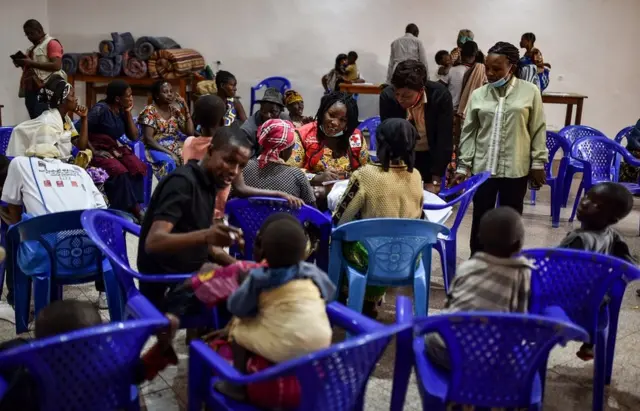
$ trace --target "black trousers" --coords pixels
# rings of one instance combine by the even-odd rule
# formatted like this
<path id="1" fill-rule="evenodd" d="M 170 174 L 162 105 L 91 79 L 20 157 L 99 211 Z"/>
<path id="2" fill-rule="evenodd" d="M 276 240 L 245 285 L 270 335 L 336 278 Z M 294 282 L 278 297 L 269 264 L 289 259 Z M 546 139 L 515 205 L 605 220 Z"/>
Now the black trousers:
<path id="1" fill-rule="evenodd" d="M 431 183 L 433 181 L 431 168 L 432 164 L 431 153 L 428 151 L 415 151 L 415 167 L 420 173 L 422 178 L 423 184 Z"/>
<path id="2" fill-rule="evenodd" d="M 521 215 L 523 211 L 524 198 L 527 191 L 529 178 L 526 176 L 519 178 L 490 178 L 478 188 L 473 198 L 473 214 L 470 243 L 471 254 L 484 249 L 478 238 L 479 223 L 483 215 L 494 208 L 499 197 L 499 206 L 507 206 L 513 208 Z"/>

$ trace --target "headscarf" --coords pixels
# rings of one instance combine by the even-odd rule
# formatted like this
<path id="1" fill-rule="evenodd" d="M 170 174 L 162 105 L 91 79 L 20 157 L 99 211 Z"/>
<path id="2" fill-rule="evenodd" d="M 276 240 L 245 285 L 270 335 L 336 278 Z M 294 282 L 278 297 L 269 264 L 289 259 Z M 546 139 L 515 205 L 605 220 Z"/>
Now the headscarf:
<path id="1" fill-rule="evenodd" d="M 286 106 L 298 102 L 302 102 L 303 100 L 302 96 L 296 91 L 291 89 L 290 89 L 285 92 L 284 97 L 284 102 Z"/>
<path id="2" fill-rule="evenodd" d="M 71 92 L 72 86 L 61 77 L 57 76 L 52 76 L 41 90 L 40 100 L 48 105 L 51 109 L 59 107 Z"/>
<path id="3" fill-rule="evenodd" d="M 280 157 L 280 153 L 294 144 L 295 134 L 295 126 L 290 121 L 279 119 L 271 119 L 262 124 L 259 129 L 257 134 L 258 138 L 258 142 L 262 149 L 261 153 L 258 157 L 258 164 L 260 168 L 264 168 L 268 162 L 283 162 Z"/>

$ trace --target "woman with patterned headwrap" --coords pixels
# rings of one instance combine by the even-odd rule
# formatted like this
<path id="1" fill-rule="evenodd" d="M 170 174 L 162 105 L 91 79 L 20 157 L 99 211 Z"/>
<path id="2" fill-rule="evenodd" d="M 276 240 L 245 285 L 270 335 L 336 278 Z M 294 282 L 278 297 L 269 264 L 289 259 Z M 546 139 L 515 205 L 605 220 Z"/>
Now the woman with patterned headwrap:
<path id="1" fill-rule="evenodd" d="M 309 116 L 303 116 L 304 102 L 302 97 L 297 91 L 290 89 L 285 92 L 284 97 L 284 102 L 289 114 L 290 119 L 293 124 L 298 128 L 305 124 L 312 122 L 313 118 Z"/>
<path id="2" fill-rule="evenodd" d="M 58 158 L 67 160 L 72 158 L 71 150 L 74 144 L 79 150 L 86 150 L 88 145 L 87 108 L 78 104 L 73 87 L 62 78 L 56 75 L 51 77 L 41 90 L 40 100 L 48 105 L 49 109 L 36 118 L 24 122 L 18 125 L 13 129 L 7 149 L 6 155 L 12 157 L 30 155 L 29 150 L 34 146 L 37 136 L 47 136 L 48 143 L 50 152 L 59 152 Z M 70 118 L 75 113 L 82 118 L 80 133 L 76 130 Z"/>

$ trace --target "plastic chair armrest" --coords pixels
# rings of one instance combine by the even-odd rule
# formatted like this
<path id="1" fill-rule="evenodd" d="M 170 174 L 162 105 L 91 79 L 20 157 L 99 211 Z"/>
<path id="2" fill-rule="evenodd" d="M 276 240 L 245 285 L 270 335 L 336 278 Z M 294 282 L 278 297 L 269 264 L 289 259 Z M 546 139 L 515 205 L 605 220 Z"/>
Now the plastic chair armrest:
<path id="1" fill-rule="evenodd" d="M 151 319 L 155 318 L 164 319 L 165 317 L 150 301 L 140 294 L 138 294 L 130 298 L 127 303 L 126 311 L 131 314 L 134 318 L 139 319 Z"/>
<path id="2" fill-rule="evenodd" d="M 364 334 L 381 328 L 383 325 L 361 314 L 351 310 L 339 303 L 334 302 L 327 305 L 327 313 L 332 324 L 337 326 L 353 334 Z"/>

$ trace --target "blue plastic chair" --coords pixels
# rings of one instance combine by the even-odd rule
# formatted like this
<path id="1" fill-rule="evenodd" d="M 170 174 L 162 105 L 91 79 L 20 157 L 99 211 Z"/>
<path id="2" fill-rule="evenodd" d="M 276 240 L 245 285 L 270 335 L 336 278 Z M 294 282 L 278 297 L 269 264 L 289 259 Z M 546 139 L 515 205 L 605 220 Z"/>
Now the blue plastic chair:
<path id="1" fill-rule="evenodd" d="M 551 205 L 552 227 L 556 228 L 559 226 L 560 210 L 562 206 L 562 200 L 563 190 L 562 185 L 564 182 L 567 169 L 571 160 L 570 156 L 571 146 L 567 140 L 556 133 L 551 131 L 547 131 L 546 143 L 549 153 L 548 162 L 545 166 L 546 178 L 546 184 L 550 186 L 551 192 Z M 563 152 L 563 156 L 559 164 L 557 175 L 553 176 L 553 161 L 557 152 L 560 148 Z M 537 190 L 530 190 L 531 196 L 531 205 L 535 205 Z"/>
<path id="2" fill-rule="evenodd" d="M 245 403 L 239 403 L 224 396 L 213 388 L 217 380 L 224 380 L 239 385 L 244 385 L 272 380 L 281 376 L 296 375 L 300 384 L 300 405 L 294 410 L 305 411 L 350 411 L 363 410 L 366 386 L 372 372 L 382 354 L 394 335 L 401 331 L 409 329 L 411 325 L 394 325 L 386 327 L 376 322 L 350 310 L 340 304 L 333 302 L 327 306 L 327 313 L 332 324 L 348 331 L 354 337 L 345 342 L 336 343 L 324 350 L 280 363 L 258 373 L 247 375 L 241 373 L 201 341 L 191 342 L 189 360 L 189 390 L 188 411 L 200 411 L 204 402 L 212 410 L 258 411 L 259 409 Z"/>
<path id="3" fill-rule="evenodd" d="M 484 172 L 473 176 L 462 183 L 440 194 L 447 197 L 454 196 L 454 199 L 443 205 L 437 205 L 427 204 L 423 205 L 423 209 L 428 210 L 438 210 L 453 206 L 459 203 L 454 222 L 448 234 L 439 236 L 437 242 L 434 247 L 439 252 L 443 273 L 445 290 L 448 292 L 451 282 L 455 276 L 457 261 L 457 232 L 476 191 L 486 180 L 490 178 L 490 172 Z"/>
<path id="4" fill-rule="evenodd" d="M 418 219 L 400 219 L 379 218 L 349 222 L 335 229 L 331 236 L 329 267 L 328 274 L 335 285 L 340 286 L 343 273 L 346 273 L 349 288 L 348 307 L 357 312 L 362 311 L 366 287 L 370 285 L 379 286 L 402 286 L 413 285 L 416 314 L 426 316 L 429 299 L 429 287 L 431 271 L 432 247 L 437 244 L 439 233 L 447 237 L 450 232 L 448 228 L 442 225 Z M 346 261 L 342 249 L 343 243 L 359 241 L 368 251 L 368 272 L 359 272 Z"/>
<path id="5" fill-rule="evenodd" d="M 368 130 L 370 137 L 370 141 L 368 149 L 372 151 L 376 151 L 376 135 L 377 129 L 381 122 L 380 117 L 378 116 L 374 116 L 362 121 L 358 127 L 358 128 L 362 133 L 364 130 Z"/>
<path id="6" fill-rule="evenodd" d="M 126 234 L 140 237 L 140 226 L 118 215 L 101 210 L 87 210 L 82 215 L 81 222 L 88 236 L 94 241 L 96 245 L 108 258 L 120 286 L 124 292 L 121 305 L 141 294 L 135 284 L 134 278 L 141 282 L 170 283 L 181 284 L 187 279 L 192 277 L 194 273 L 176 274 L 141 274 L 131 268 L 127 251 Z M 217 329 L 225 325 L 216 310 L 207 310 L 203 308 L 202 312 L 194 316 L 187 316 L 180 319 L 181 328 L 190 328 L 208 326 L 212 326 Z"/>
<path id="7" fill-rule="evenodd" d="M 253 244 L 257 233 L 266 218 L 275 213 L 288 213 L 298 218 L 301 223 L 309 222 L 320 230 L 320 240 L 318 249 L 313 257 L 320 268 L 327 271 L 329 262 L 329 239 L 331 232 L 331 220 L 315 208 L 305 205 L 298 209 L 291 208 L 285 199 L 263 197 L 254 197 L 242 199 L 234 199 L 227 202 L 225 211 L 229 218 L 229 223 L 242 229 L 245 243 L 244 251 L 240 252 L 236 247 L 231 248 L 233 252 L 244 259 L 253 260 Z"/>
<path id="8" fill-rule="evenodd" d="M 10 138 L 12 132 L 14 127 L 13 126 L 9 126 L 7 127 L 0 127 L 0 154 L 5 155 L 6 155 L 6 150 L 7 150 Z"/>
<path id="9" fill-rule="evenodd" d="M 571 147 L 578 139 L 589 136 L 602 136 L 606 137 L 605 134 L 591 127 L 579 125 L 571 125 L 565 127 L 558 132 L 560 136 L 566 138 Z M 574 174 L 583 172 L 582 164 L 580 162 L 570 159 L 569 165 L 567 167 L 563 184 L 563 197 L 562 206 L 566 208 L 570 192 Z"/>
<path id="10" fill-rule="evenodd" d="M 590 336 L 590 341 L 595 344 L 595 352 L 593 402 L 593 410 L 598 411 L 603 409 L 605 384 L 610 384 L 611 380 L 620 308 L 626 287 L 629 282 L 640 279 L 640 269 L 620 259 L 606 255 L 568 249 L 539 249 L 523 251 L 523 255 L 531 259 L 536 267 L 532 273 L 530 313 L 542 314 L 547 307 L 554 306 L 560 307 L 573 322 L 587 330 Z M 608 293 L 610 300 L 606 306 L 601 307 L 604 298 Z"/>
<path id="11" fill-rule="evenodd" d="M 419 390 L 425 410 L 445 410 L 450 402 L 461 405 L 472 405 L 478 407 L 490 407 L 542 409 L 544 377 L 539 371 L 541 367 L 545 367 L 549 353 L 556 344 L 564 344 L 571 340 L 586 341 L 590 337 L 585 330 L 569 321 L 540 315 L 486 312 L 460 312 L 434 315 L 427 318 L 412 319 L 410 302 L 406 297 L 398 296 L 397 322 L 401 324 L 414 324 L 414 335 L 412 340 L 399 340 L 398 351 L 407 357 L 412 347 Z M 432 363 L 426 353 L 425 334 L 438 333 L 446 343 L 451 365 L 451 371 L 447 371 Z M 401 369 L 396 368 L 398 379 L 394 378 L 394 397 L 397 402 L 392 404 L 391 410 L 402 410 L 411 366 Z"/>
<path id="12" fill-rule="evenodd" d="M 152 336 L 168 325 L 167 319 L 158 312 L 147 300 L 140 296 L 136 301 L 130 301 L 129 310 L 144 315 L 143 319 L 97 326 L 39 340 L 0 353 L 0 370 L 7 372 L 20 367 L 26 368 L 36 384 L 37 390 L 37 399 L 40 411 L 111 411 L 115 409 L 140 410 L 137 385 L 134 385 L 135 369 L 145 342 Z M 5 390 L 9 384 L 0 378 L 0 384 Z"/>
<path id="13" fill-rule="evenodd" d="M 285 91 L 291 88 L 291 84 L 288 79 L 283 77 L 276 76 L 274 77 L 270 77 L 263 80 L 255 86 L 251 87 L 250 115 L 254 114 L 254 105 L 257 104 L 256 92 L 262 88 L 276 88 L 280 93 L 284 95 Z"/>
<path id="14" fill-rule="evenodd" d="M 7 274 L 13 276 L 14 282 L 16 329 L 17 334 L 28 331 L 28 325 L 31 288 L 31 282 L 33 281 L 35 309 L 36 314 L 51 302 L 63 298 L 63 285 L 85 283 L 102 277 L 104 280 L 111 321 L 118 321 L 122 319 L 122 312 L 120 290 L 111 267 L 95 244 L 87 236 L 80 222 L 82 210 L 45 214 L 20 222 L 9 229 L 7 237 Z M 37 242 L 47 252 L 49 259 L 49 272 L 37 273 L 24 273 L 17 262 L 20 243 L 27 241 Z"/>
<path id="15" fill-rule="evenodd" d="M 571 157 L 576 161 L 581 163 L 584 171 L 582 180 L 575 199 L 571 216 L 569 222 L 573 221 L 582 193 L 586 193 L 592 186 L 598 183 L 615 181 L 615 177 L 613 171 L 614 163 L 617 155 L 619 155 L 628 163 L 636 167 L 640 166 L 640 160 L 635 158 L 622 146 L 618 143 L 605 137 L 597 136 L 583 138 L 575 142 L 571 151 Z M 636 183 L 623 183 L 629 190 L 633 194 L 640 194 L 640 185 Z"/>
<path id="16" fill-rule="evenodd" d="M 630 126 L 624 128 L 618 133 L 614 139 L 614 141 L 622 145 L 623 140 L 627 138 L 627 137 L 631 132 L 635 126 Z M 620 166 L 622 159 L 621 155 L 616 155 L 614 163 L 613 171 L 614 177 L 614 181 L 619 182 L 619 176 Z"/>
<path id="17" fill-rule="evenodd" d="M 7 150 L 11 134 L 13 130 L 13 127 L 0 127 L 0 154 L 5 155 Z M 8 229 L 8 225 L 2 220 L 0 220 L 0 246 L 6 248 L 6 234 Z M 5 260 L 0 263 L 0 278 L 4 283 L 5 264 Z M 6 206 L 5 203 L 0 201 L 0 205 Z M 0 284 L 0 293 L 2 289 L 2 284 Z"/>

